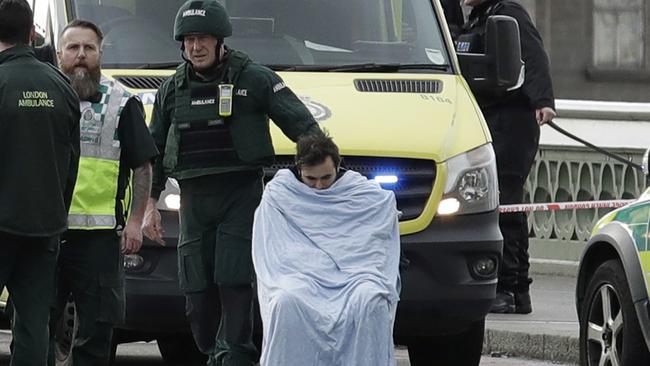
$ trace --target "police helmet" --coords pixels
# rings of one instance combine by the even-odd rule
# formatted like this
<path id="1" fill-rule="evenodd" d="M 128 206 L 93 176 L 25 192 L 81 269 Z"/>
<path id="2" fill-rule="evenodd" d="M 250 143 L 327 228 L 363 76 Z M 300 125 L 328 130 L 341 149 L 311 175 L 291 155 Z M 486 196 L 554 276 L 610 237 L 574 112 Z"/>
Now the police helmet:
<path id="1" fill-rule="evenodd" d="M 185 35 L 194 33 L 207 34 L 211 35 L 218 39 L 221 39 L 232 35 L 232 26 L 226 10 L 217 0 L 189 0 L 181 6 L 176 16 L 174 26 L 174 39 L 182 42 Z"/>

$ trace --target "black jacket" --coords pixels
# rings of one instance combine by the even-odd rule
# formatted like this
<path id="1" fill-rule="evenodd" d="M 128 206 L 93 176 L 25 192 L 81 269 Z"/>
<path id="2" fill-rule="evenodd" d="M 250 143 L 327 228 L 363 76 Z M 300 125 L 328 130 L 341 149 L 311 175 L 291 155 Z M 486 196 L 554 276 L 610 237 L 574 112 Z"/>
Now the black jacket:
<path id="1" fill-rule="evenodd" d="M 456 37 L 461 30 L 464 23 L 464 17 L 462 9 L 459 0 L 439 0 L 443 8 L 447 24 L 452 34 L 452 37 Z"/>

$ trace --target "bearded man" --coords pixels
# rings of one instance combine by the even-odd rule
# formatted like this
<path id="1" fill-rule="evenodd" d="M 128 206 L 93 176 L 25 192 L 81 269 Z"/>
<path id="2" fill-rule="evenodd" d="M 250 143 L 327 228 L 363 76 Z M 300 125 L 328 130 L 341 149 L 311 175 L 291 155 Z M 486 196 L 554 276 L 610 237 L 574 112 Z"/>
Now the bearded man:
<path id="1" fill-rule="evenodd" d="M 61 317 L 67 299 L 72 295 L 76 308 L 78 325 L 70 356 L 75 366 L 108 365 L 111 351 L 112 328 L 124 319 L 125 300 L 123 282 L 123 255 L 138 252 L 142 243 L 142 222 L 151 187 L 151 162 L 157 155 L 157 150 L 145 123 L 144 109 L 140 100 L 126 91 L 115 81 L 101 76 L 102 32 L 94 23 L 76 19 L 66 26 L 61 35 L 57 54 L 60 68 L 69 78 L 80 99 L 81 118 L 80 122 L 81 154 L 77 181 L 68 218 L 68 230 L 62 237 L 57 268 L 57 305 L 51 316 L 51 342 L 49 364 L 55 365 L 54 343 L 56 335 L 56 325 Z M 133 176 L 130 204 L 124 197 L 132 170 Z"/>

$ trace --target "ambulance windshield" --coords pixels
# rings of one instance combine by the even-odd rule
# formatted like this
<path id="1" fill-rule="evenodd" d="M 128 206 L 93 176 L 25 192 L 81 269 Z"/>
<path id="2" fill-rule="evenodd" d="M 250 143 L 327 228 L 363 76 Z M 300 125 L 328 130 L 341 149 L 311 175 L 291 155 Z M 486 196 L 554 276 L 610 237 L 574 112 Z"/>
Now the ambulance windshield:
<path id="1" fill-rule="evenodd" d="M 433 67 L 449 65 L 449 57 L 442 38 L 442 34 L 430 0 L 222 0 L 230 15 L 233 26 L 233 36 L 226 39 L 226 45 L 247 53 L 253 60 L 277 68 L 290 70 L 292 66 L 336 66 L 362 64 L 421 65 L 426 65 L 428 70 L 445 70 Z M 103 61 L 105 68 L 172 68 L 181 61 L 180 43 L 173 40 L 174 16 L 184 0 L 72 0 L 72 17 L 92 21 L 99 25 L 105 35 Z"/>

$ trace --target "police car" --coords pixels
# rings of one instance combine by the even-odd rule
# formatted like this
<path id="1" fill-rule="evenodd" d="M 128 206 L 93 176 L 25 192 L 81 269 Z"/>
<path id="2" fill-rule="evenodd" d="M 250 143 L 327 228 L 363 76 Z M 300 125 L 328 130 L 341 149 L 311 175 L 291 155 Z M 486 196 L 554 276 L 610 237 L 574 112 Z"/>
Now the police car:
<path id="1" fill-rule="evenodd" d="M 576 304 L 579 316 L 580 332 L 580 355 L 581 365 L 587 366 L 598 365 L 650 365 L 650 187 L 638 200 L 607 214 L 599 220 L 594 228 L 593 233 L 581 257 L 576 288 Z M 648 150 L 644 157 L 643 163 L 644 173 L 648 177 Z"/>

